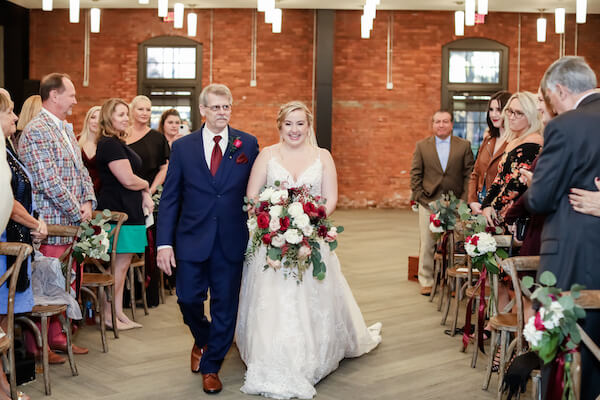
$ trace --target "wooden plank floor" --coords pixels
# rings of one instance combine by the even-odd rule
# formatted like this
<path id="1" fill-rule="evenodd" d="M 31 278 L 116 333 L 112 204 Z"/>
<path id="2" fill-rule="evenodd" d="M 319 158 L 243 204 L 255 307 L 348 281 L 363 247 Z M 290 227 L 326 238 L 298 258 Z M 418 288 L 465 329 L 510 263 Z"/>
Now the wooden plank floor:
<path id="1" fill-rule="evenodd" d="M 383 342 L 377 349 L 358 359 L 344 360 L 336 371 L 317 385 L 317 399 L 493 399 L 497 382 L 493 375 L 489 393 L 481 390 L 486 356 L 481 354 L 477 369 L 470 369 L 471 347 L 466 354 L 459 352 L 460 338 L 445 335 L 435 306 L 418 294 L 419 284 L 407 281 L 407 257 L 418 253 L 417 214 L 404 210 L 340 210 L 334 216 L 337 223 L 346 226 L 337 251 L 342 263 L 342 268 L 368 324 L 378 321 L 383 322 Z M 76 357 L 79 376 L 71 377 L 68 365 L 51 366 L 52 396 L 43 395 L 43 379 L 39 374 L 36 382 L 19 387 L 34 399 L 141 399 L 182 399 L 214 398 L 223 400 L 258 398 L 240 393 L 245 368 L 234 345 L 228 355 L 220 375 L 224 384 L 224 391 L 215 397 L 202 393 L 201 377 L 189 372 L 189 352 L 192 346 L 192 338 L 183 322 L 174 296 L 167 296 L 167 304 L 151 309 L 150 315 L 138 318 L 145 328 L 121 333 L 120 339 L 114 339 L 109 331 L 109 353 L 102 353 L 99 334 L 94 327 L 86 327 L 77 334 L 76 343 L 90 348 L 90 354 Z M 465 316 L 461 311 L 460 320 Z"/>

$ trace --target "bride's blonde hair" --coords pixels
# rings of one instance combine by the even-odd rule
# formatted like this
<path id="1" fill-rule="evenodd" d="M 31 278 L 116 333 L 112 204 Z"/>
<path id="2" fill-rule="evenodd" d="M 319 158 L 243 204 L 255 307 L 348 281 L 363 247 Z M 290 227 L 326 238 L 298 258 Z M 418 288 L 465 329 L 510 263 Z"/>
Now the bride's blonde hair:
<path id="1" fill-rule="evenodd" d="M 285 120 L 290 113 L 294 111 L 301 110 L 305 113 L 308 125 L 308 143 L 314 147 L 318 147 L 318 146 L 313 126 L 313 120 L 314 120 L 312 112 L 309 109 L 303 102 L 299 101 L 291 101 L 281 106 L 278 114 L 277 121 L 277 126 L 278 130 L 280 130 Z M 281 136 L 279 141 L 282 141 Z"/>

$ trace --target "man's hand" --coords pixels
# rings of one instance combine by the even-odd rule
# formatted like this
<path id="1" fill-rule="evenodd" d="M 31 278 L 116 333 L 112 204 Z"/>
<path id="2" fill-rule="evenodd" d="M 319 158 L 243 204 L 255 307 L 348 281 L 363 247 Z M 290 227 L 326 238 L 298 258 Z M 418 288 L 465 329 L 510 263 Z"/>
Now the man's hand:
<path id="1" fill-rule="evenodd" d="M 569 200 L 574 210 L 580 213 L 591 215 L 598 217 L 600 217 L 600 178 L 595 178 L 595 184 L 599 191 L 589 191 L 581 189 L 572 188 L 569 196 Z"/>
<path id="2" fill-rule="evenodd" d="M 81 205 L 80 210 L 81 221 L 87 221 L 91 220 L 92 216 L 92 203 L 91 201 L 87 201 Z"/>
<path id="3" fill-rule="evenodd" d="M 157 265 L 163 272 L 169 276 L 173 273 L 171 269 L 176 267 L 175 257 L 172 247 L 166 247 L 158 250 L 157 257 Z"/>
<path id="4" fill-rule="evenodd" d="M 519 170 L 520 174 L 519 181 L 524 184 L 528 186 L 529 186 L 532 180 L 533 174 L 534 173 L 529 170 L 524 168 L 520 168 Z"/>

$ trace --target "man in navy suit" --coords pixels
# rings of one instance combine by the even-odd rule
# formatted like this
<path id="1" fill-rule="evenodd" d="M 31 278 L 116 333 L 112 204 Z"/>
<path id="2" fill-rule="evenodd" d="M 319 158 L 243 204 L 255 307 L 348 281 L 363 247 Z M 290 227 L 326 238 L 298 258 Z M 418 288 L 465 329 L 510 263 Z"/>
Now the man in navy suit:
<path id="1" fill-rule="evenodd" d="M 157 266 L 167 274 L 171 276 L 171 268 L 177 267 L 176 286 L 178 301 L 185 322 L 191 331 L 195 341 L 191 355 L 191 370 L 196 373 L 201 371 L 203 378 L 203 388 L 206 393 L 218 393 L 223 388 L 217 373 L 232 343 L 237 315 L 239 293 L 244 255 L 248 239 L 247 216 L 242 207 L 251 168 L 258 153 L 257 139 L 253 135 L 228 127 L 232 108 L 232 94 L 225 85 L 212 84 L 204 88 L 200 96 L 200 111 L 206 123 L 197 131 L 174 142 L 172 147 L 170 161 L 159 208 L 157 227 Z M 209 287 L 211 322 L 204 315 L 204 304 Z"/>

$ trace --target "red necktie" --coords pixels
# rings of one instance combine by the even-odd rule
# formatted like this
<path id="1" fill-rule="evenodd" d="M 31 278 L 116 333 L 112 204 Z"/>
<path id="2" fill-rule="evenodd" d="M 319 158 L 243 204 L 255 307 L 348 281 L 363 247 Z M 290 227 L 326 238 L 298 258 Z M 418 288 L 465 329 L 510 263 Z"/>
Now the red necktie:
<path id="1" fill-rule="evenodd" d="M 221 149 L 219 145 L 219 141 L 223 138 L 221 136 L 217 135 L 216 134 L 213 139 L 215 143 L 211 156 L 210 171 L 213 176 L 215 176 L 219 167 L 220 163 L 222 159 L 222 154 Z"/>

